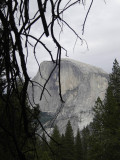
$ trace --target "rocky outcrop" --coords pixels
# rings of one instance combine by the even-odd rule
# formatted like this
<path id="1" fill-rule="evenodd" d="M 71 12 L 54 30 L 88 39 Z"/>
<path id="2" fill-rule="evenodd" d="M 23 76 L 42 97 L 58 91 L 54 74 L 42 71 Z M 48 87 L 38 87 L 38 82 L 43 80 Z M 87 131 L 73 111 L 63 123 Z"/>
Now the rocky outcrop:
<path id="1" fill-rule="evenodd" d="M 53 117 L 57 115 L 57 117 L 50 120 L 48 124 L 49 124 L 49 128 L 54 123 L 58 125 L 61 132 L 64 132 L 68 120 L 70 120 L 75 134 L 76 132 L 78 127 L 81 129 L 92 121 L 93 117 L 91 110 L 94 105 L 96 100 L 98 96 L 102 99 L 104 99 L 105 94 L 108 83 L 107 78 L 108 80 L 108 74 L 101 69 L 90 65 L 79 62 L 76 61 L 63 59 L 61 62 L 61 86 L 62 96 L 65 102 L 66 103 L 61 103 L 61 101 L 59 95 L 58 71 L 58 68 L 56 68 L 46 86 L 47 90 L 44 91 L 44 94 L 42 99 L 40 102 L 40 97 L 42 89 L 37 83 L 44 85 L 45 82 L 48 78 L 54 66 L 54 64 L 53 63 L 48 61 L 41 63 L 40 68 L 40 70 L 34 78 L 33 81 L 37 82 L 33 88 L 32 90 L 32 85 L 29 85 L 29 87 L 28 91 L 31 102 L 34 104 L 34 103 L 39 104 L 40 108 L 41 111 L 53 116 Z M 33 98 L 33 92 L 34 94 L 34 101 Z M 48 89 L 49 93 L 47 91 Z M 41 71 L 41 76 L 40 74 Z M 34 93 L 33 91 L 34 88 Z"/>

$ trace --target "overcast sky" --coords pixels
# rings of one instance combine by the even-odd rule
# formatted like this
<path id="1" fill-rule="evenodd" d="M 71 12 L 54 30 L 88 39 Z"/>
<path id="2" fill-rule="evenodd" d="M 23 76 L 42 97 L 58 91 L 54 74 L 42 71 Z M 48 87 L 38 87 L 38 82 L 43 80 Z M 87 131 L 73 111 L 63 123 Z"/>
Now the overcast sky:
<path id="1" fill-rule="evenodd" d="M 119 63 L 120 61 L 120 21 L 119 17 L 120 13 L 120 0 L 106 0 L 106 4 L 103 0 L 94 0 L 92 7 L 86 22 L 84 35 L 82 37 L 82 27 L 83 21 L 89 5 L 87 0 L 86 1 L 86 6 L 84 7 L 81 5 L 75 6 L 67 11 L 64 15 L 65 20 L 77 31 L 82 38 L 86 40 L 88 45 L 88 50 L 86 44 L 81 45 L 81 43 L 78 39 L 77 41 L 75 35 L 69 30 L 65 26 L 60 38 L 60 42 L 68 51 L 68 57 L 67 58 L 73 59 L 99 67 L 109 73 L 111 72 L 113 62 L 116 57 Z M 38 68 L 37 64 L 31 54 L 28 59 L 28 71 L 30 75 L 30 77 L 34 77 L 36 75 Z M 39 63 L 40 63 L 45 60 L 49 60 L 50 58 L 49 57 L 42 48 L 38 47 L 36 55 L 38 59 Z M 56 53 L 55 46 L 52 46 L 51 38 L 45 38 L 44 37 L 43 42 L 47 44 L 48 47 L 52 47 L 52 50 L 54 54 Z M 41 24 L 36 24 L 32 31 L 32 34 L 36 35 L 37 38 L 38 34 L 38 33 L 41 27 L 38 26 Z M 35 4 L 35 0 L 31 5 L 34 12 Z M 65 58 L 65 52 L 63 52 L 61 57 Z M 56 26 L 56 33 L 59 32 Z M 74 48 L 74 46 L 75 42 L 77 43 Z"/>

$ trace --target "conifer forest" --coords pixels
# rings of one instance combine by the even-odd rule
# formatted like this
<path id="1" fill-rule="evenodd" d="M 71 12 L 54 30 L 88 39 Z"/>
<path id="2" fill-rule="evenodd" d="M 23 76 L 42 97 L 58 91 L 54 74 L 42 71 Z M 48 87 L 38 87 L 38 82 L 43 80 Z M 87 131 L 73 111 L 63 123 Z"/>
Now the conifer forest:
<path id="1" fill-rule="evenodd" d="M 65 134 L 60 134 L 57 126 L 55 126 L 53 132 L 51 136 L 52 138 L 51 140 L 47 142 L 44 133 L 40 141 L 41 146 L 40 144 L 39 152 L 42 157 L 41 158 L 45 159 L 72 160 L 116 160 L 120 159 L 120 68 L 119 64 L 115 58 L 115 60 L 113 64 L 112 72 L 109 76 L 109 82 L 104 101 L 102 101 L 98 96 L 98 98 L 93 109 L 94 118 L 92 122 L 81 131 L 77 130 L 77 135 L 74 136 L 72 128 L 70 121 L 69 120 L 66 129 Z"/>
<path id="2" fill-rule="evenodd" d="M 70 31 L 68 32 L 74 37 L 75 41 L 73 47 L 74 51 L 77 43 L 79 43 L 78 47 L 82 46 L 88 50 L 88 45 L 86 41 L 83 37 L 85 31 L 86 23 L 90 13 L 93 4 L 93 0 L 88 1 L 84 18 L 79 17 L 81 22 L 77 24 L 73 24 L 73 21 L 69 22 L 71 18 L 75 19 L 76 15 L 81 16 L 78 12 L 75 16 L 71 10 L 68 12 L 69 9 L 76 6 L 83 11 L 86 6 L 86 0 L 38 0 L 35 1 L 36 8 L 29 3 L 34 1 L 24 0 L 0 0 L 0 160 L 120 160 L 120 65 L 116 58 L 113 63 L 112 71 L 109 75 L 108 82 L 108 88 L 107 88 L 104 100 L 102 100 L 98 97 L 92 109 L 93 121 L 81 130 L 78 128 L 76 136 L 74 133 L 70 120 L 68 120 L 64 133 L 60 133 L 59 127 L 57 125 L 53 124 L 51 133 L 48 132 L 42 123 L 40 118 L 42 117 L 42 121 L 46 122 L 52 117 L 47 117 L 47 115 L 42 114 L 39 105 L 34 103 L 33 105 L 28 95 L 28 86 L 31 85 L 33 89 L 32 95 L 34 95 L 34 86 L 38 86 L 41 92 L 39 99 L 45 98 L 44 93 L 50 94 L 46 87 L 54 71 L 57 69 L 58 73 L 56 77 L 57 81 L 57 90 L 61 104 L 65 103 L 62 95 L 61 80 L 61 59 L 63 54 L 67 57 L 69 55 L 64 45 L 64 38 L 70 35 L 65 33 L 66 29 Z M 41 75 L 40 64 L 42 57 L 44 57 L 44 52 L 49 57 L 54 66 L 51 71 L 48 78 L 44 78 L 44 75 Z M 44 79 L 45 83 L 33 81 L 29 73 L 28 61 L 31 56 L 33 57 L 34 61 L 38 68 L 40 76 Z M 72 13 L 70 19 L 68 15 L 66 19 L 63 13 Z M 72 38 L 68 38 L 67 44 L 70 46 Z M 33 71 L 37 71 L 34 67 L 34 63 L 31 63 L 31 67 Z M 39 32 L 36 35 L 34 25 L 36 25 Z M 80 25 L 82 29 L 78 33 L 74 28 L 79 29 Z M 37 57 L 39 50 L 40 49 L 41 59 Z M 92 42 L 91 44 L 95 43 L 96 45 L 100 46 L 95 39 L 96 42 Z M 39 128 L 41 128 L 42 132 L 38 132 Z M 81 50 L 81 55 L 84 53 Z M 62 36 L 63 41 L 60 40 Z M 101 54 L 101 49 L 99 53 Z"/>
<path id="3" fill-rule="evenodd" d="M 109 82 L 104 101 L 102 101 L 98 96 L 98 98 L 93 109 L 94 118 L 92 122 L 81 131 L 78 129 L 77 133 L 75 136 L 70 122 L 69 120 L 67 124 L 65 133 L 61 135 L 57 126 L 55 126 L 51 135 L 48 140 L 46 137 L 46 131 L 41 136 L 36 134 L 35 137 L 32 138 L 33 133 L 37 132 L 38 124 L 33 118 L 39 115 L 38 109 L 33 110 L 28 107 L 28 111 L 27 113 L 29 120 L 29 133 L 31 133 L 30 137 L 26 136 L 23 131 L 22 134 L 23 126 L 23 120 L 20 121 L 18 117 L 21 112 L 18 103 L 19 100 L 14 96 L 14 91 L 13 93 L 11 105 L 16 102 L 16 108 L 13 110 L 9 110 L 9 118 L 6 111 L 4 111 L 5 107 L 4 101 L 0 100 L 0 105 L 4 106 L 0 111 L 0 137 L 2 137 L 0 140 L 0 153 L 1 159 L 7 160 L 8 158 L 11 160 L 17 157 L 17 152 L 16 147 L 21 148 L 25 154 L 27 158 L 32 160 L 33 158 L 37 159 L 46 160 L 53 160 L 51 159 L 60 160 L 111 160 L 120 159 L 120 68 L 119 64 L 115 58 L 113 65 L 112 72 L 109 76 Z M 1 91 L 4 89 L 5 81 L 3 77 L 4 73 L 2 71 L 0 77 Z M 5 93 L 1 93 L 5 100 L 7 98 Z M 21 89 L 21 84 L 18 80 L 19 89 Z M 32 149 L 35 149 L 35 152 L 32 152 Z M 14 123 L 14 118 L 17 120 Z M 31 111 L 33 116 L 31 118 Z M 15 138 L 13 137 L 17 138 L 17 143 Z"/>

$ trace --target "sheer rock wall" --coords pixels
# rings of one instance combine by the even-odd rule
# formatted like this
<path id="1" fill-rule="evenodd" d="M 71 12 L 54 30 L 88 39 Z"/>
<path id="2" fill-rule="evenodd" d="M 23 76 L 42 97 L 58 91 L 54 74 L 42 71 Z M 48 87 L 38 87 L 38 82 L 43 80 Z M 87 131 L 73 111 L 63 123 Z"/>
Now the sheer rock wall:
<path id="1" fill-rule="evenodd" d="M 92 109 L 98 96 L 103 100 L 105 95 L 106 89 L 108 85 L 108 74 L 101 69 L 90 65 L 79 62 L 76 61 L 63 59 L 61 62 L 61 83 L 62 95 L 65 102 L 65 103 L 62 104 L 60 100 L 59 93 L 58 73 L 58 69 L 55 70 L 50 79 L 46 87 L 49 92 L 49 93 L 45 90 L 42 100 L 40 102 L 40 97 L 42 88 L 38 87 L 37 83 L 34 87 L 34 92 L 32 92 L 32 87 L 33 86 L 29 85 L 28 93 L 31 101 L 33 104 L 33 95 L 34 97 L 34 103 L 39 104 L 40 108 L 42 112 L 46 112 L 51 115 L 56 115 L 58 114 L 57 118 L 52 118 L 54 119 L 47 123 L 49 128 L 50 127 L 54 125 L 52 124 L 57 124 L 62 134 L 64 132 L 67 123 L 70 119 L 75 135 L 78 127 L 81 129 L 92 121 L 93 118 Z M 43 85 L 44 85 L 45 81 L 49 76 L 52 69 L 53 69 L 54 65 L 52 62 L 46 61 L 42 63 L 41 62 L 40 69 L 42 77 L 41 78 L 39 70 L 36 76 L 35 76 L 33 80 Z"/>

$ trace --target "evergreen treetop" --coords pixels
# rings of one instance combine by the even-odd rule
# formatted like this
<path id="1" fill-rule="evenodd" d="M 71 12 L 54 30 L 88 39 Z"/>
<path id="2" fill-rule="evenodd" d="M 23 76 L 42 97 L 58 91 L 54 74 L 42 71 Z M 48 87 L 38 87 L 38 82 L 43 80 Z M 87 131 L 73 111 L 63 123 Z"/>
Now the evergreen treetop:
<path id="1" fill-rule="evenodd" d="M 74 139 L 73 130 L 71 124 L 71 123 L 72 122 L 68 121 L 66 128 L 64 142 L 64 160 L 73 160 L 74 158 Z"/>
<path id="2" fill-rule="evenodd" d="M 93 110 L 94 112 L 94 118 L 92 123 L 91 124 L 91 136 L 90 154 L 92 159 L 98 160 L 100 156 L 100 160 L 109 160 L 120 159 L 120 145 L 119 141 L 120 137 L 120 94 L 120 68 L 119 64 L 115 58 L 113 65 L 112 73 L 110 75 L 108 86 L 108 88 L 106 92 L 105 99 L 103 102 L 98 98 L 95 106 Z"/>
<path id="3" fill-rule="evenodd" d="M 83 156 L 83 151 L 82 146 L 81 137 L 79 129 L 77 130 L 77 134 L 75 138 L 75 160 L 82 160 Z"/>

